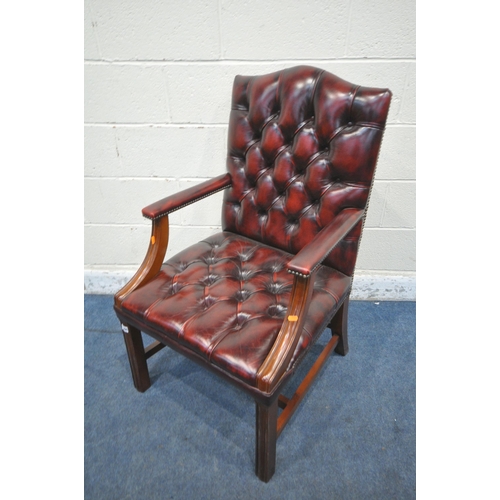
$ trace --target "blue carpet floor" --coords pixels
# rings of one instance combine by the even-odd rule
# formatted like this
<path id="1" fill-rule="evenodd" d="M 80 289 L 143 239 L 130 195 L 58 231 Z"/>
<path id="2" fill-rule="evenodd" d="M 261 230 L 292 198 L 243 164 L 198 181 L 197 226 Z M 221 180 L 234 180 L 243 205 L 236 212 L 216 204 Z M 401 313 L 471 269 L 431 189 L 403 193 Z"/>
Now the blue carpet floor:
<path id="1" fill-rule="evenodd" d="M 221 499 L 335 499 L 343 500 L 415 499 L 415 302 L 373 302 L 351 301 L 349 315 L 349 335 L 350 351 L 346 357 L 333 354 L 278 440 L 276 473 L 268 484 L 261 483 L 254 474 L 254 446 L 255 406 L 253 400 L 197 365 L 167 348 L 148 360 L 152 387 L 142 395 L 134 389 L 119 324 L 112 308 L 112 296 L 85 295 L 85 496 L 86 500 Z M 291 396 L 300 378 L 316 358 L 309 356 L 285 393 Z M 329 338 L 327 330 L 312 353 L 317 355 Z"/>

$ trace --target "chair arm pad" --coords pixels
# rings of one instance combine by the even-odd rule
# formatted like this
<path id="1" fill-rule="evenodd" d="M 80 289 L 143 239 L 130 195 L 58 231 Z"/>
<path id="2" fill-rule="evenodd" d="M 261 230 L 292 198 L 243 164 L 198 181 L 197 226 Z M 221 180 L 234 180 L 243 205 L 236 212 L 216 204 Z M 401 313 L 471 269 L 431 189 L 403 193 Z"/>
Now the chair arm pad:
<path id="1" fill-rule="evenodd" d="M 287 267 L 288 271 L 294 274 L 305 277 L 309 276 L 331 252 L 336 246 L 354 227 L 362 218 L 364 214 L 364 210 L 352 208 L 348 208 L 341 211 L 330 224 L 326 226 L 305 246 L 288 262 Z"/>
<path id="2" fill-rule="evenodd" d="M 226 173 L 197 185 L 174 194 L 145 207 L 142 211 L 143 216 L 153 220 L 168 214 L 181 208 L 213 194 L 221 190 L 225 189 L 231 185 L 231 175 Z"/>

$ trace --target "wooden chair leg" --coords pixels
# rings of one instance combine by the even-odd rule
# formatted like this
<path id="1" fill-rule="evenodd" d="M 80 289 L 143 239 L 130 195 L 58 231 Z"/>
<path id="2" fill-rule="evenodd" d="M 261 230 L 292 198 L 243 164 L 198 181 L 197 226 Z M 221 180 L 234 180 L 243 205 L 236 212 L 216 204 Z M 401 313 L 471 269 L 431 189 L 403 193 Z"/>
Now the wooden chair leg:
<path id="1" fill-rule="evenodd" d="M 330 322 L 329 327 L 332 331 L 332 335 L 339 335 L 339 342 L 335 348 L 335 352 L 341 355 L 345 356 L 348 352 L 349 349 L 348 344 L 348 315 L 349 297 L 344 300 L 342 305 Z"/>
<path id="2" fill-rule="evenodd" d="M 278 407 L 278 401 L 277 399 L 269 406 L 256 402 L 256 474 L 260 480 L 267 483 L 271 478 L 275 472 L 276 456 L 277 427 Z"/>
<path id="3" fill-rule="evenodd" d="M 137 328 L 127 325 L 122 325 L 122 330 L 125 342 L 135 388 L 140 392 L 145 392 L 151 385 L 144 346 L 141 333 Z"/>

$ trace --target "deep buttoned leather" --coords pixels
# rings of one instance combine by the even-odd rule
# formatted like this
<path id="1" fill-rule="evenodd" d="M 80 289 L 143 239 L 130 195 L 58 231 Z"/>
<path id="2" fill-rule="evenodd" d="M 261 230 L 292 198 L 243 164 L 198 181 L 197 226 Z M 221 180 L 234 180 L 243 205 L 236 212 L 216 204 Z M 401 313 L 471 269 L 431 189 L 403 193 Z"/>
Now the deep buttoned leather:
<path id="1" fill-rule="evenodd" d="M 228 142 L 229 151 L 227 165 L 232 178 L 232 185 L 225 193 L 223 212 L 223 228 L 295 254 L 302 248 L 344 208 L 362 209 L 366 206 L 391 96 L 390 91 L 356 86 L 320 69 L 301 66 L 262 76 L 237 76 L 234 83 Z M 362 225 L 361 221 L 325 260 L 326 264 L 348 275 L 353 273 Z"/>
<path id="2" fill-rule="evenodd" d="M 285 252 L 229 232 L 222 232 L 188 248 L 166 262 L 155 279 L 130 295 L 122 304 L 122 315 L 137 318 L 159 339 L 167 337 L 180 343 L 204 357 L 207 361 L 225 370 L 250 385 L 255 386 L 257 372 L 274 342 L 286 315 L 293 279 L 286 266 L 293 256 Z M 350 290 L 350 277 L 330 268 L 321 265 L 315 277 L 313 295 L 303 332 L 291 362 L 291 367 L 325 326 L 325 321 Z"/>
<path id="3" fill-rule="evenodd" d="M 146 207 L 143 213 L 156 224 L 158 218 L 222 189 L 226 189 L 222 209 L 222 232 L 188 248 L 166 262 L 156 276 L 130 293 L 115 307 L 121 319 L 184 352 L 239 383 L 254 395 L 264 394 L 256 386 L 257 373 L 271 349 L 286 316 L 295 273 L 304 277 L 315 271 L 314 286 L 302 333 L 288 366 L 291 371 L 349 294 L 366 207 L 391 96 L 388 90 L 356 86 L 324 71 L 305 65 L 262 76 L 239 76 L 235 78 L 228 136 L 227 173 Z"/>

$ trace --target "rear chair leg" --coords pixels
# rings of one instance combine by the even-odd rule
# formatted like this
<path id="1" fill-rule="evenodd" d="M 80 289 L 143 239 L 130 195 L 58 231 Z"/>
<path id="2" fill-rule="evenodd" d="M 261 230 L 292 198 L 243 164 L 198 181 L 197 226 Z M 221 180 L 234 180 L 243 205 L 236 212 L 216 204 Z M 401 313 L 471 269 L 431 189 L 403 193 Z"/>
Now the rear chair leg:
<path id="1" fill-rule="evenodd" d="M 342 305 L 337 312 L 330 322 L 329 327 L 332 331 L 332 335 L 339 335 L 339 342 L 335 348 L 335 352 L 341 355 L 345 356 L 348 352 L 349 349 L 348 344 L 348 315 L 349 297 L 344 300 Z"/>
<path id="2" fill-rule="evenodd" d="M 267 483 L 271 478 L 275 472 L 276 454 L 277 428 L 278 406 L 278 401 L 277 399 L 269 406 L 256 402 L 256 474 L 260 480 Z"/>
<path id="3" fill-rule="evenodd" d="M 125 342 L 135 388 L 140 392 L 145 392 L 151 385 L 144 347 L 140 330 L 131 326 L 122 324 L 122 330 Z"/>

